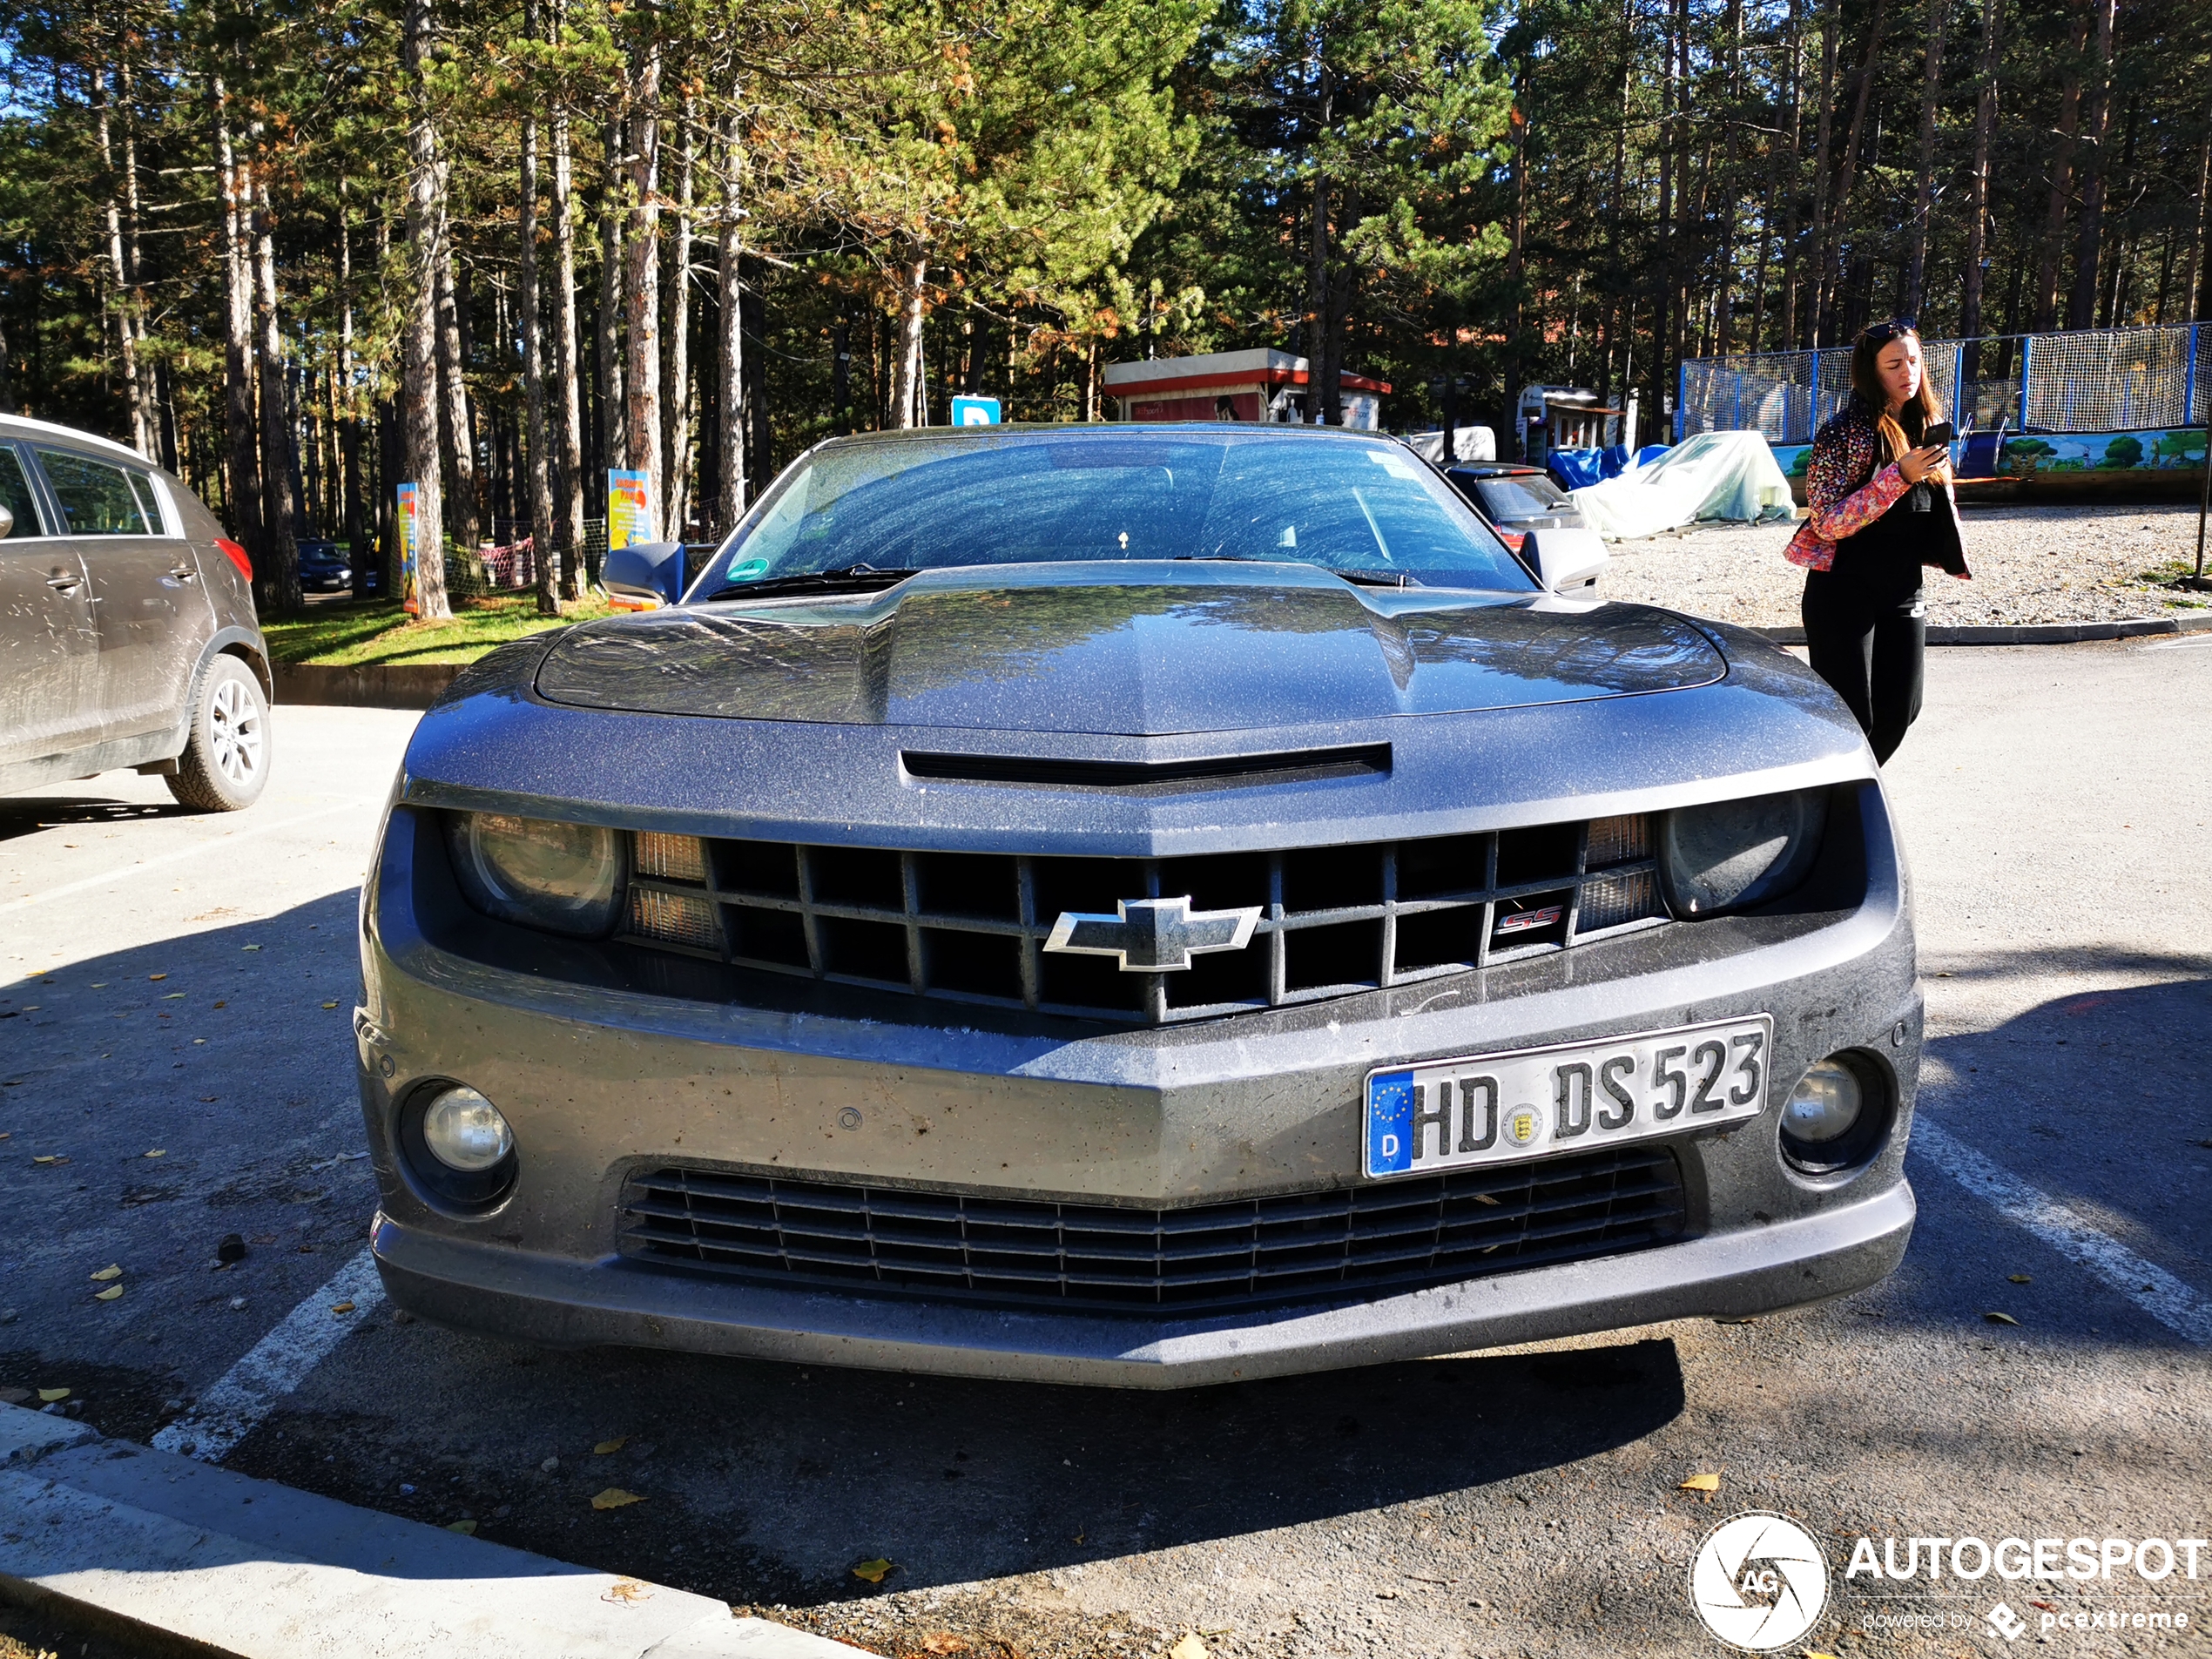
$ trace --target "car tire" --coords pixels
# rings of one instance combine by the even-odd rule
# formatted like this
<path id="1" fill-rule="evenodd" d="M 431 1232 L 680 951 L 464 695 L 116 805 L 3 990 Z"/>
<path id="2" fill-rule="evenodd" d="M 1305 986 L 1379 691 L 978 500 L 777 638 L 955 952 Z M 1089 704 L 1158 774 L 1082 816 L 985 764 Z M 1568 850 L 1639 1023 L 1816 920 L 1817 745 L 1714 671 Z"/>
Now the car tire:
<path id="1" fill-rule="evenodd" d="M 212 660 L 199 682 L 186 745 L 178 760 L 178 771 L 165 780 L 173 797 L 186 807 L 209 812 L 237 811 L 251 806 L 263 792 L 271 758 L 268 703 L 251 669 L 237 657 L 221 654 Z"/>

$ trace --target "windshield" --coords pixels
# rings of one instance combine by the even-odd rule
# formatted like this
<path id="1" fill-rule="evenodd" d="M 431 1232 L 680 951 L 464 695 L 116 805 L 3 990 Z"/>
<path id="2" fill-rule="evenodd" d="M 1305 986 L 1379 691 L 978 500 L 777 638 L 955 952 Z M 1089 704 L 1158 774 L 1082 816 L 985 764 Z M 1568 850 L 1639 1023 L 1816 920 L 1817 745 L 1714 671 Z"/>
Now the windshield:
<path id="1" fill-rule="evenodd" d="M 1476 487 L 1486 506 L 1494 517 L 1508 518 L 1544 516 L 1552 512 L 1566 499 L 1548 480 L 1530 476 L 1480 481 Z"/>
<path id="2" fill-rule="evenodd" d="M 1406 579 L 1421 585 L 1528 591 L 1535 583 L 1441 477 L 1395 442 L 1317 434 L 1122 426 L 996 430 L 826 445 L 795 464 L 752 511 L 691 589 L 698 600 L 746 584 L 865 565 L 883 571 L 1098 560 L 1222 559 L 1305 563 L 1359 576 Z"/>

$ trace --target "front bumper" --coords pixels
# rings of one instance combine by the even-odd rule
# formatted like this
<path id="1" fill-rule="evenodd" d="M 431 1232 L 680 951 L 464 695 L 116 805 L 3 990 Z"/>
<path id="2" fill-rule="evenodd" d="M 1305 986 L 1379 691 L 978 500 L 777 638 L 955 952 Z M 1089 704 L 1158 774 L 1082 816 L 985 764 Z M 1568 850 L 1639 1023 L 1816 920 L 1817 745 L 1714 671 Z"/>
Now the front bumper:
<path id="1" fill-rule="evenodd" d="M 1158 1320 L 988 1309 L 731 1282 L 619 1259 L 591 1263 L 499 1253 L 377 1217 L 373 1247 L 388 1292 L 397 1305 L 440 1323 L 540 1344 L 638 1345 L 780 1360 L 1076 1385 L 1169 1389 L 1414 1359 L 1696 1317 L 1746 1317 L 1847 1293 L 1881 1281 L 1903 1257 L 1916 1212 L 1911 1189 L 1900 1179 L 1865 1201 L 1751 1231 L 1703 1237 L 1610 1258 L 1546 1267 L 1318 1310 L 1278 1310 L 1233 1319 Z"/>
<path id="2" fill-rule="evenodd" d="M 450 948 L 451 880 L 429 815 L 396 808 L 364 897 L 365 1001 L 357 1022 L 365 1113 L 382 1195 L 373 1248 L 395 1303 L 431 1319 L 548 1345 L 631 1344 L 717 1353 L 1090 1385 L 1167 1387 L 1399 1359 L 1701 1316 L 1746 1316 L 1847 1293 L 1880 1280 L 1903 1255 L 1914 1211 L 1901 1166 L 1917 1076 L 1921 1022 L 1903 870 L 1878 786 L 1855 786 L 1856 902 L 1831 910 L 1679 925 L 1446 981 L 1191 1025 L 1096 1033 L 903 1000 L 876 1017 L 702 1001 L 582 984 L 558 972 Z M 1776 1039 L 1767 1112 L 1750 1122 L 1669 1138 L 1682 1170 L 1689 1225 L 1678 1240 L 1618 1255 L 1525 1268 L 1439 1286 L 1205 1313 L 957 1304 L 792 1280 L 739 1280 L 624 1258 L 617 1247 L 623 1182 L 636 1169 L 664 1163 L 807 1178 L 1159 1208 L 1357 1184 L 1362 1079 L 1372 1069 L 1760 1014 L 1772 1015 Z M 399 1110 L 415 1088 L 437 1078 L 465 1082 L 496 1101 L 513 1123 L 522 1172 L 509 1197 L 482 1215 L 453 1213 L 419 1188 L 396 1144 Z M 1806 1064 L 1844 1048 L 1870 1057 L 1889 1085 L 1890 1131 L 1867 1163 L 1839 1176 L 1803 1177 L 1779 1156 L 1777 1108 Z"/>

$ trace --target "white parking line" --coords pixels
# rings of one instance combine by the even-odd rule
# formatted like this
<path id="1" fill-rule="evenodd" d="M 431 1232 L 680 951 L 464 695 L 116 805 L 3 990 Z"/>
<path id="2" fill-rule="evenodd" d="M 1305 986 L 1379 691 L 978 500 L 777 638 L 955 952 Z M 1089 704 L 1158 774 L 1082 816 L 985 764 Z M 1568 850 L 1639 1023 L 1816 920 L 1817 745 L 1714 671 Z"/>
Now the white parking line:
<path id="1" fill-rule="evenodd" d="M 383 1303 L 383 1291 L 369 1248 L 365 1246 L 332 1279 L 296 1307 L 200 1397 L 192 1411 L 162 1428 L 151 1442 L 156 1450 L 187 1455 L 209 1463 L 220 1462 L 336 1345 Z M 350 1304 L 345 1313 L 332 1310 Z"/>
<path id="2" fill-rule="evenodd" d="M 2212 1302 L 2181 1279 L 2091 1226 L 2075 1212 L 2006 1170 L 1923 1116 L 1915 1117 L 1911 1148 L 2047 1244 L 2101 1278 L 2146 1312 L 2191 1342 L 2212 1346 Z"/>
<path id="3" fill-rule="evenodd" d="M 260 824 L 196 842 L 182 850 L 1 903 L 0 914 L 48 902 L 128 877 L 207 855 L 210 851 L 226 848 L 252 837 L 273 833 L 340 813 L 376 804 L 367 799 L 352 799 L 289 819 Z"/>

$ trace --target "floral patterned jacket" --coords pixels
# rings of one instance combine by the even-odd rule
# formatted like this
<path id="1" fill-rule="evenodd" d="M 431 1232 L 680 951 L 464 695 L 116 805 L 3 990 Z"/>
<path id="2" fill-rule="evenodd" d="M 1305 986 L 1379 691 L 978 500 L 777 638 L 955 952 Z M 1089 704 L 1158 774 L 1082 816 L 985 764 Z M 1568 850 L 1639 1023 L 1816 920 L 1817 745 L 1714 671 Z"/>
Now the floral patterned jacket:
<path id="1" fill-rule="evenodd" d="M 1785 550 L 1785 559 L 1808 570 L 1831 570 L 1837 544 L 1876 522 L 1911 489 L 1896 463 L 1882 463 L 1882 444 L 1874 422 L 1863 403 L 1854 395 L 1817 434 L 1808 466 L 1806 496 L 1811 512 Z M 1947 573 L 1965 580 L 1972 577 L 1961 553 L 1941 563 Z M 1955 531 L 1955 497 L 1947 482 L 1942 486 Z"/>

